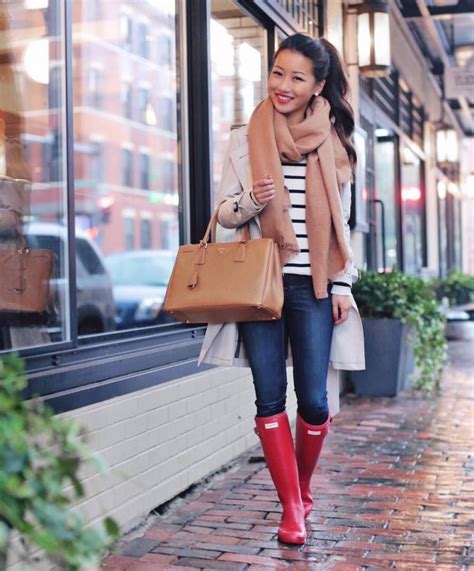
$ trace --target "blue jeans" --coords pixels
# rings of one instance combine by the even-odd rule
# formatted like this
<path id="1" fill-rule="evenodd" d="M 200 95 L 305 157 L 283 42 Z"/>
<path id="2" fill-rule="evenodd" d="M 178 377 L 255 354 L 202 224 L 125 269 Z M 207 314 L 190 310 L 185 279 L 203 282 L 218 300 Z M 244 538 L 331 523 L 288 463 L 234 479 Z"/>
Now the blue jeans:
<path id="1" fill-rule="evenodd" d="M 284 305 L 281 319 L 274 321 L 265 321 L 240 323 L 240 331 L 252 372 L 256 395 L 257 416 L 262 417 L 275 415 L 285 410 L 287 385 L 286 364 L 288 337 L 290 342 L 293 361 L 294 384 L 297 400 L 299 413 L 306 422 L 315 425 L 324 423 L 328 416 L 327 387 L 327 376 L 333 327 L 332 307 L 331 296 L 320 301 L 315 298 L 311 276 L 285 274 L 283 278 L 284 284 Z"/>

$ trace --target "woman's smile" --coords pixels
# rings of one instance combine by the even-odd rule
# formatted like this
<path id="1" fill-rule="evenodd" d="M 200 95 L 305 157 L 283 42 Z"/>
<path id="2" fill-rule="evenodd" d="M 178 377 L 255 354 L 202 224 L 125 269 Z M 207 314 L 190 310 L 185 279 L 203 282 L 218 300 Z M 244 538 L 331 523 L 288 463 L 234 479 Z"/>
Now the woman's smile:
<path id="1" fill-rule="evenodd" d="M 278 103 L 281 103 L 279 104 L 284 105 L 290 102 L 290 101 L 294 98 L 288 95 L 282 94 L 281 94 L 277 92 L 275 93 Z"/>

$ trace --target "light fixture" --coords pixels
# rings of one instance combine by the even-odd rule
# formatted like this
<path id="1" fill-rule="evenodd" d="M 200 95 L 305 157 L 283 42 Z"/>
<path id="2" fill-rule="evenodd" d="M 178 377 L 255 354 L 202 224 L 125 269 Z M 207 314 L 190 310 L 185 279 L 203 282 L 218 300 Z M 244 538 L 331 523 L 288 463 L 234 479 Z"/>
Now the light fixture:
<path id="1" fill-rule="evenodd" d="M 49 75 L 50 53 L 49 39 L 46 37 L 31 40 L 25 47 L 23 55 L 23 62 L 26 73 L 32 80 L 38 83 L 47 85 L 49 82 Z"/>
<path id="2" fill-rule="evenodd" d="M 392 133 L 390 130 L 383 128 L 376 128 L 375 130 L 375 134 L 376 138 L 384 138 L 391 137 Z"/>
<path id="3" fill-rule="evenodd" d="M 385 0 L 365 0 L 361 4 L 351 5 L 357 9 L 358 31 L 357 30 L 358 47 L 358 64 L 361 73 L 367 77 L 385 77 L 391 74 L 390 36 L 389 5 Z"/>
<path id="4" fill-rule="evenodd" d="M 449 165 L 458 161 L 458 145 L 457 134 L 455 130 L 449 126 L 443 125 L 436 132 L 436 154 L 437 162 L 442 165 Z"/>

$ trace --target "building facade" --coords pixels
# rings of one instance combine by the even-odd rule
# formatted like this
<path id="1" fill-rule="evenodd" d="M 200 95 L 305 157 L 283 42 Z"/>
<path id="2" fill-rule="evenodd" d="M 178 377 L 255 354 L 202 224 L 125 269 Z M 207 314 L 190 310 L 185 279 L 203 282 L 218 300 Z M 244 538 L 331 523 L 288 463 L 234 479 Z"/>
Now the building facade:
<path id="1" fill-rule="evenodd" d="M 347 65 L 357 126 L 355 137 L 359 158 L 354 187 L 351 226 L 356 265 L 361 269 L 390 270 L 396 267 L 411 275 L 444 276 L 450 269 L 467 269 L 473 255 L 467 243 L 470 211 L 463 187 L 474 168 L 468 149 L 461 165 L 440 166 L 436 159 L 436 127 L 441 118 L 452 125 L 461 141 L 473 127 L 462 123 L 443 96 L 439 78 L 413 32 L 402 2 L 390 2 L 392 69 L 388 78 L 362 78 L 357 63 L 357 10 L 343 1 L 251 0 L 107 0 L 28 0 L 3 3 L 0 9 L 0 176 L 0 209 L 18 212 L 30 248 L 45 248 L 55 251 L 54 295 L 43 322 L 4 321 L 0 325 L 0 351 L 17 351 L 26 359 L 31 395 L 41 395 L 60 414 L 77 418 L 87 430 L 89 441 L 111 467 L 106 478 L 85 470 L 83 477 L 89 497 L 81 507 L 91 522 L 108 513 L 126 527 L 258 442 L 253 432 L 254 396 L 249 370 L 195 367 L 205 327 L 187 327 L 167 319 L 161 309 L 177 245 L 201 239 L 210 215 L 232 125 L 246 124 L 256 103 L 266 95 L 265 79 L 274 51 L 283 37 L 298 31 L 327 36 L 340 50 Z M 294 413 L 294 394 L 289 390 L 289 410 Z"/>

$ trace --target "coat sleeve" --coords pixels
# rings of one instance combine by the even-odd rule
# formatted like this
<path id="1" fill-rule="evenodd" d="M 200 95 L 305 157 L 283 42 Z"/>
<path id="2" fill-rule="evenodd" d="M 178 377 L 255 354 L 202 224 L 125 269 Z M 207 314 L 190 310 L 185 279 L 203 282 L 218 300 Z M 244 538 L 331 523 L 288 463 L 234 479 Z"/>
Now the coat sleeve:
<path id="1" fill-rule="evenodd" d="M 231 132 L 226 155 L 224 161 L 223 171 L 218 193 L 217 201 L 217 205 L 220 205 L 218 221 L 221 226 L 230 229 L 238 227 L 244 224 L 257 215 L 263 210 L 264 205 L 258 205 L 253 199 L 250 193 L 251 189 L 244 189 L 241 184 L 231 158 L 232 151 L 238 147 L 238 137 L 239 129 Z"/>
<path id="2" fill-rule="evenodd" d="M 350 262 L 349 267 L 335 275 L 331 282 L 341 282 L 351 286 L 358 278 L 358 271 L 353 262 L 353 254 L 350 242 L 350 232 L 349 221 L 351 206 L 351 183 L 347 182 L 343 187 L 341 195 L 344 223 L 344 235 L 349 254 L 350 254 Z M 350 295 L 352 290 L 348 287 L 333 284 L 331 288 L 331 293 L 341 295 Z"/>

